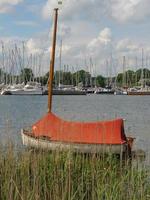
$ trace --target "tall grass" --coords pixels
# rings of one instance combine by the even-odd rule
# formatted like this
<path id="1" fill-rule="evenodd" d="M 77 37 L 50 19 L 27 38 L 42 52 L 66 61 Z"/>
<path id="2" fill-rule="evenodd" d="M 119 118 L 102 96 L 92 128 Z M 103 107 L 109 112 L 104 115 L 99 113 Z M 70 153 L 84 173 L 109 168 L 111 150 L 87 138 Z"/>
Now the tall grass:
<path id="1" fill-rule="evenodd" d="M 2 149 L 0 152 L 0 199 L 3 200 L 55 200 L 128 200 L 143 200 L 150 199 L 150 173 L 148 169 L 139 167 L 131 164 L 130 162 L 123 163 L 114 157 L 110 156 L 101 157 L 98 155 L 85 155 L 77 154 L 75 155 L 70 152 L 63 153 L 57 152 L 47 152 L 31 150 L 27 150 L 16 153 L 11 145 L 5 153 Z"/>

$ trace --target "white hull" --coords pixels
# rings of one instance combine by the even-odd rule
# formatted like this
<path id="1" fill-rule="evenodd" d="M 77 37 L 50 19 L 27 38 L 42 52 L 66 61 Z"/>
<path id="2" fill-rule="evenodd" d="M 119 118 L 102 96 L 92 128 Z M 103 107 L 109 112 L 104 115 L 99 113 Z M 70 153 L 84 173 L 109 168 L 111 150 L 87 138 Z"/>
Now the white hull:
<path id="1" fill-rule="evenodd" d="M 25 90 L 21 91 L 18 92 L 16 91 L 12 91 L 12 95 L 42 95 L 42 90 Z"/>
<path id="2" fill-rule="evenodd" d="M 21 131 L 21 132 L 23 144 L 24 145 L 28 147 L 31 147 L 44 149 L 51 150 L 66 151 L 70 150 L 77 153 L 99 153 L 106 154 L 104 153 L 121 154 L 127 151 L 127 144 L 117 144 L 113 145 L 95 144 L 87 144 L 73 143 L 69 143 L 52 141 L 44 139 L 38 139 L 25 134 L 24 130 Z"/>
<path id="3" fill-rule="evenodd" d="M 42 90 L 9 90 L 7 91 L 5 90 L 1 92 L 1 95 L 42 95 L 43 94 Z"/>
<path id="4" fill-rule="evenodd" d="M 115 93 L 114 91 L 114 95 L 127 95 L 127 92 L 120 91 L 116 91 Z"/>

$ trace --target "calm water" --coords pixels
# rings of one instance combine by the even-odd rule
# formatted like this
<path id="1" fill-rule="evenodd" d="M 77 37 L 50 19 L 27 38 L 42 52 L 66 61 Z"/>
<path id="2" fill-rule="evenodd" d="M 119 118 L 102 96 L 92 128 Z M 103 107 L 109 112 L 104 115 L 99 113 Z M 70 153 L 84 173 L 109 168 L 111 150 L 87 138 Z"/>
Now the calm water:
<path id="1" fill-rule="evenodd" d="M 65 119 L 71 120 L 90 121 L 111 119 L 116 117 L 120 117 L 126 119 L 125 124 L 126 133 L 127 133 L 136 137 L 135 149 L 137 147 L 150 152 L 150 96 L 132 96 L 96 95 L 91 95 L 87 96 L 54 96 L 53 101 L 53 111 L 58 115 Z M 24 127 L 31 126 L 34 122 L 40 118 L 46 113 L 47 109 L 47 96 L 0 96 L 0 140 L 3 144 L 9 140 L 13 141 L 17 146 L 22 146 L 21 142 L 20 129 Z"/>

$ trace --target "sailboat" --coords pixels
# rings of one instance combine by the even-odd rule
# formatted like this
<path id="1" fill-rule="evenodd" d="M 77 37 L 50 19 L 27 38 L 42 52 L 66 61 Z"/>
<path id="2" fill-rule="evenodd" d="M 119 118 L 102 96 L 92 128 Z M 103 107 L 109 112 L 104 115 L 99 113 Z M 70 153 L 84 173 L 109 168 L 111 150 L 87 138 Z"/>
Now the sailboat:
<path id="1" fill-rule="evenodd" d="M 150 95 L 150 87 L 146 85 L 146 81 L 144 71 L 144 49 L 142 49 L 142 63 L 141 76 L 141 80 L 139 81 L 141 85 L 140 87 L 129 88 L 127 92 L 128 95 L 133 95 L 131 96 L 138 95 L 142 96 L 146 95 Z"/>
<path id="2" fill-rule="evenodd" d="M 124 123 L 123 119 L 117 119 L 109 121 L 89 122 L 76 122 L 66 121 L 61 119 L 52 112 L 52 98 L 53 84 L 54 71 L 55 57 L 56 39 L 57 31 L 58 11 L 57 7 L 54 11 L 55 16 L 54 21 L 54 25 L 53 40 L 51 57 L 50 68 L 50 74 L 48 86 L 49 86 L 48 91 L 49 89 L 48 98 L 48 113 L 38 121 L 32 125 L 31 130 L 26 130 L 22 129 L 21 131 L 23 144 L 29 147 L 43 148 L 44 149 L 66 151 L 70 150 L 74 152 L 85 153 L 109 153 L 122 155 L 124 153 L 131 153 L 133 141 L 134 139 L 131 137 L 126 137 L 124 129 Z"/>
<path id="3" fill-rule="evenodd" d="M 114 93 L 114 95 L 127 95 L 127 88 L 128 88 L 127 84 L 127 80 L 126 65 L 126 58 L 127 57 L 123 56 L 123 75 L 122 86 L 118 88 L 117 87 Z"/>

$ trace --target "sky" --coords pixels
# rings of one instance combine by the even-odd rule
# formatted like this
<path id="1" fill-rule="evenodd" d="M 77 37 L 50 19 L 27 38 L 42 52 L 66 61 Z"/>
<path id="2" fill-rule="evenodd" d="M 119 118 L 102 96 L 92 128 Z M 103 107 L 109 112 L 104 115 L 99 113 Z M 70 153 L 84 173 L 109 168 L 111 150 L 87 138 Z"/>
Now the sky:
<path id="1" fill-rule="evenodd" d="M 49 61 L 52 37 L 53 19 L 53 10 L 55 7 L 59 7 L 59 15 L 57 41 L 56 64 L 56 69 L 59 69 L 59 58 L 60 44 L 62 39 L 62 65 L 69 65 L 71 69 L 79 69 L 84 68 L 89 71 L 90 60 L 92 60 L 92 65 L 93 65 L 91 73 L 96 74 L 101 74 L 106 75 L 111 73 L 114 74 L 122 71 L 122 64 L 123 56 L 126 56 L 126 68 L 135 70 L 141 66 L 142 48 L 144 49 L 144 67 L 150 68 L 150 4 L 150 0 L 69 0 L 62 0 L 62 5 L 58 4 L 58 0 L 0 0 L 0 40 L 4 45 L 5 49 L 13 48 L 15 44 L 21 48 L 23 40 L 25 43 L 26 55 L 43 55 L 43 61 L 42 70 L 45 74 L 49 67 Z"/>

